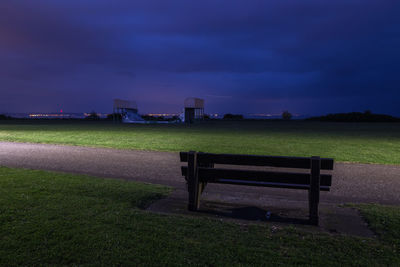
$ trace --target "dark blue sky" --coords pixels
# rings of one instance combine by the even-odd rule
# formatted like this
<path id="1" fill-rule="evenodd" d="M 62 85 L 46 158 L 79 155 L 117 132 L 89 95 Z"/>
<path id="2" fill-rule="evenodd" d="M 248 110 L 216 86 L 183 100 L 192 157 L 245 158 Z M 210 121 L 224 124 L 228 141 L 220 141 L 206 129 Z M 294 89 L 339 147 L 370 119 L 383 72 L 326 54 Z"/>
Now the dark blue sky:
<path id="1" fill-rule="evenodd" d="M 206 98 L 206 112 L 259 113 L 278 113 L 284 110 L 302 114 L 320 114 L 339 112 L 371 110 L 378 113 L 400 114 L 400 0 L 366 0 L 258 1 L 228 0 L 176 1 L 154 0 L 138 1 L 68 0 L 1 0 L 0 8 L 0 112 L 47 112 L 61 110 L 75 112 L 90 111 L 111 112 L 113 97 L 136 100 L 141 112 L 180 112 L 185 97 L 196 96 Z"/>

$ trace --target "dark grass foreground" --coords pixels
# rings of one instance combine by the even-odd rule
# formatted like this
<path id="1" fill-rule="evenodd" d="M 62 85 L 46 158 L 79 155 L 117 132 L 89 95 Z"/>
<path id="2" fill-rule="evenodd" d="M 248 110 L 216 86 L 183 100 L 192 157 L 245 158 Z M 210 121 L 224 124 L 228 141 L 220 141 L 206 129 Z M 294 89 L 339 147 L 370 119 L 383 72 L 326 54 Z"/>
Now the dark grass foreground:
<path id="1" fill-rule="evenodd" d="M 400 254 L 392 239 L 384 233 L 398 232 L 399 225 L 389 223 L 382 231 L 382 240 L 355 238 L 303 232 L 292 227 L 284 228 L 275 228 L 271 224 L 261 225 L 240 225 L 212 219 L 156 215 L 140 209 L 169 192 L 166 187 L 138 183 L 40 171 L 35 171 L 0 168 L 0 266 L 25 265 L 146 265 L 211 265 L 216 266 L 249 265 L 348 265 L 363 266 L 390 265 L 395 266 L 400 264 Z M 385 208 L 375 210 L 376 214 L 371 217 L 373 222 L 376 215 L 381 218 L 387 215 Z M 392 217 L 399 221 L 400 213 L 399 208 L 395 208 Z"/>
<path id="2" fill-rule="evenodd" d="M 202 151 L 212 153 L 250 154 L 259 155 L 294 156 L 317 156 L 332 158 L 336 161 L 387 164 L 400 164 L 400 123 L 344 123 L 301 121 L 210 121 L 189 126 L 182 124 L 121 125 L 110 122 L 28 121 L 0 121 L 0 141 L 44 143 L 125 149 L 165 151 Z"/>

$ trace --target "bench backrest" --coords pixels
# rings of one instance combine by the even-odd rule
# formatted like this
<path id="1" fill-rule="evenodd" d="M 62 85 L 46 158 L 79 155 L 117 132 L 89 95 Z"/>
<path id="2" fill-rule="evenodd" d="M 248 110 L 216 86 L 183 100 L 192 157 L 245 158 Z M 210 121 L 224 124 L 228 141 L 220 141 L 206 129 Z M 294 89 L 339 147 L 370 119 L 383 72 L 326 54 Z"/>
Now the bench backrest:
<path id="1" fill-rule="evenodd" d="M 333 170 L 334 164 L 334 160 L 330 158 L 308 157 L 293 157 L 271 156 L 242 155 L 228 154 L 220 154 L 188 152 L 181 152 L 180 155 L 181 162 L 190 162 L 190 154 L 195 155 L 195 163 L 198 174 L 199 181 L 215 183 L 241 184 L 245 185 L 262 186 L 291 188 L 302 189 L 310 189 L 312 182 L 312 177 L 319 177 L 318 182 L 320 190 L 328 192 L 332 182 L 332 176 L 329 174 L 320 174 L 320 170 Z M 288 168 L 309 169 L 311 173 L 305 173 L 270 171 L 246 170 L 238 169 L 214 168 L 214 164 L 256 166 L 264 166 L 282 168 Z M 187 177 L 188 167 L 182 166 L 182 175 Z"/>
<path id="2" fill-rule="evenodd" d="M 277 167 L 291 168 L 310 169 L 311 165 L 310 157 L 296 157 L 274 156 L 260 156 L 254 155 L 232 154 L 217 154 L 197 152 L 197 159 L 200 164 L 202 163 L 206 164 L 208 163 L 230 165 L 262 166 Z M 321 162 L 321 170 L 333 170 L 334 160 L 330 158 L 320 158 Z M 180 152 L 180 158 L 181 162 L 187 162 L 189 152 Z"/>

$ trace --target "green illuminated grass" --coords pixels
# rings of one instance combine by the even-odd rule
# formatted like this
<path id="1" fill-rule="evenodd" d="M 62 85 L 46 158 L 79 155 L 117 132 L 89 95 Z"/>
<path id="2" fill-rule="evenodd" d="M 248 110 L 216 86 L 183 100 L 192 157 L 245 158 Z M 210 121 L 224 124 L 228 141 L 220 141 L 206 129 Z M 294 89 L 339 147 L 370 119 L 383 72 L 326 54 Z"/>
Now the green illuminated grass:
<path id="1" fill-rule="evenodd" d="M 277 121 L 250 121 L 234 122 L 214 121 L 190 126 L 182 125 L 123 125 L 104 122 L 73 122 L 39 121 L 37 122 L 9 122 L 0 124 L 0 140 L 4 141 L 46 143 L 125 149 L 168 151 L 182 151 L 195 150 L 204 152 L 273 155 L 311 156 L 316 155 L 335 158 L 336 161 L 346 162 L 377 163 L 384 164 L 400 164 L 400 123 L 339 123 L 296 121 L 287 122 Z"/>
<path id="2" fill-rule="evenodd" d="M 355 204 L 350 206 L 358 208 L 360 210 L 361 214 L 367 221 L 371 229 L 375 232 L 384 240 L 395 248 L 400 252 L 400 206 L 386 206 L 375 204 Z"/>
<path id="3" fill-rule="evenodd" d="M 293 226 L 273 228 L 271 224 L 241 225 L 214 219 L 152 214 L 141 209 L 153 201 L 167 194 L 169 190 L 162 186 L 115 180 L 110 180 L 78 175 L 4 168 L 0 168 L 0 266 L 127 266 L 152 266 L 156 265 L 187 266 L 195 265 L 210 266 L 399 266 L 400 262 L 400 252 L 389 240 L 361 238 L 306 232 Z M 378 209 L 372 219 L 379 217 L 379 221 L 384 221 L 388 213 Z M 389 218 L 399 221 L 400 212 L 396 210 Z M 399 227 L 393 224 L 387 224 L 386 231 L 391 231 Z"/>

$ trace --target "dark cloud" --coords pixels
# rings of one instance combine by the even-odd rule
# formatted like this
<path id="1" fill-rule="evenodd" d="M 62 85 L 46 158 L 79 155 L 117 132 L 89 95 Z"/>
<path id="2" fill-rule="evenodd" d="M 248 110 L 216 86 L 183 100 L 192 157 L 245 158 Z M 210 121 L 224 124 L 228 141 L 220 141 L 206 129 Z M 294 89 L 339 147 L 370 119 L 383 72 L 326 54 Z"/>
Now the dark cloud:
<path id="1" fill-rule="evenodd" d="M 81 1 L 27 0 L 15 1 L 7 0 L 0 3 L 0 111 L 55 110 L 62 106 L 64 110 L 85 111 L 92 109 L 108 112 L 112 97 L 135 98 L 143 111 L 179 111 L 185 96 L 205 97 L 209 104 L 208 109 L 213 112 L 280 112 L 283 108 L 299 113 L 319 113 L 368 109 L 400 115 L 399 100 L 400 42 L 400 5 L 398 1 L 356 0 L 327 1 L 323 0 L 301 1 L 290 0 L 276 1 L 170 1 L 155 0 L 147 1 L 115 1 L 93 0 Z"/>

